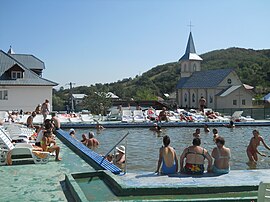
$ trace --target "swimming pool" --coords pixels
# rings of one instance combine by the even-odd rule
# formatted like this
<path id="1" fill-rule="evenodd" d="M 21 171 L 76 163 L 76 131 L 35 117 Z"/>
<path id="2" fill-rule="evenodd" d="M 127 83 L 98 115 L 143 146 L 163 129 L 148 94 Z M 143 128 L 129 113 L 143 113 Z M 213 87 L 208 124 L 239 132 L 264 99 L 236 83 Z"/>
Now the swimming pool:
<path id="1" fill-rule="evenodd" d="M 179 159 L 179 157 L 185 147 L 190 146 L 193 138 L 192 135 L 196 128 L 192 127 L 174 127 L 172 128 L 163 128 L 162 133 L 156 133 L 146 128 L 107 128 L 97 133 L 96 129 L 76 129 L 76 137 L 80 140 L 82 134 L 91 131 L 95 133 L 100 145 L 95 151 L 100 154 L 106 154 L 128 131 L 129 133 L 126 139 L 127 143 L 126 154 L 127 152 L 127 171 L 155 171 L 158 159 L 159 149 L 162 145 L 162 139 L 164 135 L 169 135 L 171 139 L 171 146 L 175 148 Z M 249 169 L 246 163 L 248 160 L 246 153 L 246 148 L 249 143 L 253 130 L 257 129 L 265 139 L 266 143 L 270 144 L 270 140 L 269 127 L 254 127 L 247 126 L 243 127 L 237 127 L 233 129 L 222 127 L 217 127 L 219 134 L 224 137 L 226 142 L 225 145 L 231 149 L 232 156 L 231 161 L 231 170 L 242 170 Z M 203 128 L 200 128 L 201 132 L 202 146 L 211 152 L 215 145 L 212 136 L 213 136 L 212 132 L 208 133 L 203 132 Z M 263 157 L 259 156 L 259 160 L 257 165 L 257 169 L 270 168 L 270 157 Z M 267 151 L 262 145 L 257 149 L 270 156 L 270 151 Z M 124 141 L 120 144 L 125 144 L 125 139 Z"/>

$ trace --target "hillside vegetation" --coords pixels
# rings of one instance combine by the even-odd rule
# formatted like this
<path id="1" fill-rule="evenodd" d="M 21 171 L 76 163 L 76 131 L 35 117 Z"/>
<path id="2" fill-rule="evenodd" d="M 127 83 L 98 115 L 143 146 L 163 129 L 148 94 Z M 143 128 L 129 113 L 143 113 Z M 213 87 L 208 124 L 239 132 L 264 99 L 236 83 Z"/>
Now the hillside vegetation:
<path id="1" fill-rule="evenodd" d="M 176 91 L 176 85 L 180 77 L 180 67 L 177 61 L 157 66 L 142 74 L 133 78 L 124 78 L 123 80 L 111 83 L 101 84 L 97 84 L 89 86 L 81 86 L 73 89 L 72 93 L 82 93 L 86 94 L 90 97 L 96 92 L 112 92 L 120 97 L 120 98 L 128 100 L 132 98 L 135 100 L 156 100 L 158 96 L 163 97 L 163 93 L 170 93 Z M 234 68 L 243 83 L 254 86 L 256 93 L 260 96 L 269 92 L 270 90 L 270 49 L 264 50 L 257 50 L 238 48 L 227 48 L 229 49 L 216 50 L 200 55 L 203 59 L 202 64 L 202 70 L 228 68 Z M 67 104 L 69 95 L 69 90 L 61 88 L 59 91 L 54 91 L 54 106 L 61 108 Z"/>

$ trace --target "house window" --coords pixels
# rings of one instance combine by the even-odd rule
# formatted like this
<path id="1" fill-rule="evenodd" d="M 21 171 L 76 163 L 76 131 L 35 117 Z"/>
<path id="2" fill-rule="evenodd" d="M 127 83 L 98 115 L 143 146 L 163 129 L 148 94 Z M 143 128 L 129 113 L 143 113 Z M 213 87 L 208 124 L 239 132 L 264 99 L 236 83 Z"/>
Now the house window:
<path id="1" fill-rule="evenodd" d="M 237 100 L 233 100 L 233 105 L 237 105 Z"/>
<path id="2" fill-rule="evenodd" d="M 193 92 L 192 97 L 192 102 L 195 102 L 195 94 Z"/>
<path id="3" fill-rule="evenodd" d="M 184 97 L 184 101 L 187 102 L 187 93 L 185 93 Z"/>
<path id="4" fill-rule="evenodd" d="M 209 95 L 211 96 L 209 97 L 210 99 L 209 98 L 209 103 L 213 103 L 213 96 Z"/>
<path id="5" fill-rule="evenodd" d="M 245 99 L 242 100 L 242 105 L 246 105 Z"/>
<path id="6" fill-rule="evenodd" d="M 227 79 L 227 83 L 230 84 L 232 83 L 232 81 L 229 77 L 229 79 Z"/>
<path id="7" fill-rule="evenodd" d="M 0 100 L 8 100 L 8 91 L 6 90 L 0 90 Z"/>
<path id="8" fill-rule="evenodd" d="M 20 71 L 12 71 L 11 74 L 11 78 L 14 79 L 22 78 L 23 73 Z"/>

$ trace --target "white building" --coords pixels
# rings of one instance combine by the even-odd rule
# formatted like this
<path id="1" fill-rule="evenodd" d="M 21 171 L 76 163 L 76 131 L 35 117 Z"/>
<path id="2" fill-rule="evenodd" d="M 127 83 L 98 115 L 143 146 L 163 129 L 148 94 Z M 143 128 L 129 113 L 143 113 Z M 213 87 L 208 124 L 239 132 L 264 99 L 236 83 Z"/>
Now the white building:
<path id="1" fill-rule="evenodd" d="M 5 51 L 0 50 L 0 110 L 9 110 L 7 111 L 16 110 L 31 111 L 35 110 L 37 105 L 43 103 L 45 99 L 48 99 L 52 106 L 52 90 L 53 86 L 57 86 L 58 84 L 54 82 L 48 80 L 42 77 L 42 72 L 45 68 L 44 62 L 32 55 L 26 54 L 15 54 L 10 47 L 8 53 L 3 52 Z"/>
<path id="2" fill-rule="evenodd" d="M 187 108 L 199 108 L 199 99 L 203 96 L 206 100 L 206 104 L 207 108 L 219 109 L 228 108 L 251 108 L 252 106 L 253 87 L 248 85 L 243 84 L 233 69 L 218 69 L 201 71 L 201 64 L 202 58 L 196 54 L 195 47 L 193 40 L 192 33 L 190 32 L 185 54 L 180 58 L 179 62 L 181 69 L 181 77 L 177 85 L 177 101 L 180 107 Z"/>

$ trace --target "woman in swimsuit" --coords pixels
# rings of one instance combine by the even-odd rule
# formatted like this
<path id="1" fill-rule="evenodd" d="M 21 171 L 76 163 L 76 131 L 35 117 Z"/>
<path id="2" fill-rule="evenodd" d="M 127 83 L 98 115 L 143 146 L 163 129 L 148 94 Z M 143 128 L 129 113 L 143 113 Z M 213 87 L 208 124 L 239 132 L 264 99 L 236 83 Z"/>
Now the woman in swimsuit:
<path id="1" fill-rule="evenodd" d="M 44 151 L 50 152 L 51 153 L 55 151 L 56 155 L 55 157 L 55 161 L 60 161 L 63 159 L 59 158 L 60 148 L 56 143 L 55 140 L 52 139 L 52 132 L 51 130 L 47 130 L 43 132 L 45 133 L 44 134 L 42 140 L 40 141 L 41 147 L 43 150 Z"/>
<path id="2" fill-rule="evenodd" d="M 174 149 L 170 145 L 169 147 L 170 141 L 170 140 L 169 136 L 165 135 L 163 138 L 163 142 L 164 146 L 161 147 L 159 153 L 159 158 L 156 173 L 159 173 L 160 171 L 160 166 L 161 168 L 161 173 L 166 175 L 168 174 L 172 174 L 177 173 L 178 169 L 178 161 L 176 153 Z M 162 163 L 162 168 L 161 166 Z"/>
<path id="3" fill-rule="evenodd" d="M 211 171 L 212 163 L 212 159 L 207 150 L 201 147 L 200 148 L 201 140 L 200 138 L 194 138 L 193 141 L 193 145 L 186 148 L 183 152 L 180 157 L 180 171 L 187 174 L 203 174 L 204 172 L 204 160 L 207 159 L 208 163 L 207 171 L 209 172 Z M 184 160 L 185 162 L 185 167 L 184 164 Z"/>
<path id="4" fill-rule="evenodd" d="M 253 136 L 255 137 L 252 137 L 246 151 L 249 159 L 249 164 L 255 165 L 258 160 L 258 158 L 257 154 L 261 155 L 262 156 L 266 156 L 265 154 L 258 151 L 258 149 L 257 149 L 260 144 L 260 142 L 262 142 L 265 148 L 269 150 L 270 150 L 270 148 L 265 142 L 262 136 L 260 135 L 258 130 L 253 130 Z"/>
<path id="5" fill-rule="evenodd" d="M 224 174 L 229 173 L 230 169 L 230 165 L 229 162 L 231 155 L 230 149 L 224 146 L 225 142 L 224 138 L 223 138 L 219 136 L 215 140 L 217 147 L 214 148 L 211 155 L 214 159 L 214 163 L 212 171 L 215 173 L 220 174 Z"/>

